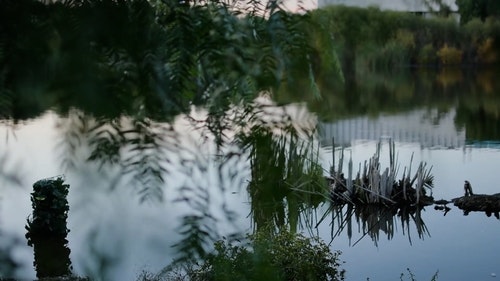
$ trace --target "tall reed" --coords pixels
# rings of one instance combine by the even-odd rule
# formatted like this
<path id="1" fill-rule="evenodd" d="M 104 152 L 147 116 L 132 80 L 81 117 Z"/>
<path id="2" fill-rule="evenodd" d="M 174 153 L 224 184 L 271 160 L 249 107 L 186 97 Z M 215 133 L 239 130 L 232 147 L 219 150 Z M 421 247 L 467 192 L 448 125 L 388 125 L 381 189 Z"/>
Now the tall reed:
<path id="1" fill-rule="evenodd" d="M 401 179 L 397 180 L 399 165 L 397 160 L 394 141 L 391 138 L 388 142 L 389 150 L 389 166 L 382 170 L 381 165 L 380 156 L 382 148 L 382 141 L 377 142 L 375 154 L 368 160 L 364 161 L 363 165 L 359 164 L 359 169 L 355 177 L 353 169 L 352 154 L 348 161 L 347 176 L 346 179 L 343 172 L 344 154 L 344 149 L 340 148 L 340 155 L 338 161 L 338 168 L 332 167 L 330 178 L 332 185 L 332 192 L 333 198 L 344 202 L 369 204 L 373 203 L 380 204 L 401 204 L 405 203 L 416 204 L 426 204 L 431 198 L 427 196 L 427 189 L 431 190 L 433 186 L 433 177 L 431 173 L 432 167 L 428 167 L 424 162 L 419 163 L 418 168 L 412 177 L 412 173 L 413 153 L 409 165 L 410 166 L 404 168 Z"/>

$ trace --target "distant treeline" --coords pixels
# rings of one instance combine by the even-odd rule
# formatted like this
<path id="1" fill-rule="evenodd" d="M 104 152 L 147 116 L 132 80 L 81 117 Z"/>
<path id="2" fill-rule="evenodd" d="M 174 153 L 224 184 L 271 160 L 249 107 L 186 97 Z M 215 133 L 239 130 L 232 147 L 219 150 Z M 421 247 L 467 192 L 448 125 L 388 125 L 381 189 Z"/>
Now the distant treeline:
<path id="1" fill-rule="evenodd" d="M 500 20 L 496 17 L 489 17 L 484 19 L 473 18 L 467 22 L 460 23 L 456 18 L 433 17 L 429 18 L 405 12 L 383 11 L 377 8 L 364 8 L 340 6 L 329 6 L 312 12 L 313 19 L 326 27 L 330 31 L 337 47 L 337 53 L 343 65 L 344 71 L 346 76 L 353 74 L 355 69 L 363 66 L 372 69 L 389 69 L 396 66 L 425 65 L 490 64 L 494 64 L 500 62 Z"/>

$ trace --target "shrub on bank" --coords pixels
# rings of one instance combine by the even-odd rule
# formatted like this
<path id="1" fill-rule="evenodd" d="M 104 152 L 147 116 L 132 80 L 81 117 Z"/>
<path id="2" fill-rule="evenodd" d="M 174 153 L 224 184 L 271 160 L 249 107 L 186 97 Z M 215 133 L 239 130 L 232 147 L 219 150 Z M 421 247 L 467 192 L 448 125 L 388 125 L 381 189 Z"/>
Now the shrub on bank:
<path id="1" fill-rule="evenodd" d="M 449 47 L 446 43 L 441 49 L 437 51 L 437 55 L 441 64 L 444 65 L 448 65 L 459 64 L 463 61 L 462 60 L 463 51 L 460 50 L 454 47 Z"/>
<path id="2" fill-rule="evenodd" d="M 491 38 L 487 38 L 487 39 L 480 43 L 478 47 L 477 48 L 477 52 L 478 60 L 480 63 L 491 64 L 498 62 L 498 51 L 496 47 L 495 49 L 495 41 Z"/>
<path id="3" fill-rule="evenodd" d="M 372 57 L 369 58 L 369 63 L 372 68 L 379 69 L 389 69 L 394 66 L 407 64 L 409 60 L 409 50 L 400 42 L 396 40 L 392 40 L 388 42 L 382 47 L 372 54 Z"/>
<path id="4" fill-rule="evenodd" d="M 332 280 L 344 280 L 344 270 L 340 270 L 339 253 L 332 253 L 327 245 L 320 240 L 308 238 L 300 234 L 291 233 L 285 229 L 276 234 L 262 231 L 250 237 L 251 243 L 250 247 L 230 245 L 223 241 L 216 242 L 215 251 L 192 276 L 191 280 L 201 280 L 205 281 L 216 280 L 301 280 L 307 281 Z"/>
<path id="5" fill-rule="evenodd" d="M 418 65 L 419 64 L 423 65 L 436 64 L 437 62 L 437 58 L 436 51 L 432 44 L 431 45 L 430 43 L 425 45 L 419 50 L 416 61 Z"/>
<path id="6" fill-rule="evenodd" d="M 186 262 L 169 268 L 167 272 L 156 274 L 144 272 L 139 276 L 138 281 L 209 281 L 213 280 L 222 281 L 236 280 L 247 281 L 261 280 L 274 281 L 290 281 L 294 280 L 313 281 L 332 281 L 345 280 L 345 270 L 341 269 L 339 258 L 340 252 L 332 252 L 324 242 L 317 238 L 308 238 L 302 235 L 283 229 L 276 233 L 272 230 L 266 228 L 253 235 L 248 235 L 248 243 L 230 243 L 222 240 L 215 243 L 215 250 L 200 262 L 196 263 Z"/>
<path id="7" fill-rule="evenodd" d="M 400 65 L 406 65 L 410 63 L 415 49 L 415 39 L 414 34 L 410 31 L 406 29 L 400 29 L 395 32 L 394 37 L 387 41 L 384 46 L 380 49 L 376 50 L 368 60 L 371 60 L 371 66 L 377 69 L 389 69 L 395 66 Z"/>
<path id="8" fill-rule="evenodd" d="M 489 64 L 498 62 L 500 42 L 500 19 L 490 18 L 483 21 L 475 18 L 462 26 L 456 19 L 439 17 L 427 18 L 406 12 L 384 11 L 373 7 L 367 8 L 340 6 L 330 6 L 311 12 L 313 20 L 321 18 L 322 23 L 332 35 L 338 48 L 340 60 L 344 62 L 344 67 L 349 67 L 349 64 L 365 66 L 370 68 L 385 69 L 397 66 L 413 64 L 439 64 L 474 63 Z"/>

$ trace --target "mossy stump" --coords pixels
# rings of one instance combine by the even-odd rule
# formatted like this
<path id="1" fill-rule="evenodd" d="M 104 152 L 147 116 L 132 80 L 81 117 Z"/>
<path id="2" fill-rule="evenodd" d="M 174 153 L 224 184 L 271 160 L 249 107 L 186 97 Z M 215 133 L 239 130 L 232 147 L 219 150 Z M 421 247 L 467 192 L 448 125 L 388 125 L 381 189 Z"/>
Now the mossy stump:
<path id="1" fill-rule="evenodd" d="M 69 231 L 66 224 L 69 208 L 67 197 L 69 185 L 65 184 L 63 177 L 55 177 L 37 181 L 33 186 L 33 191 L 31 194 L 31 199 L 33 211 L 32 217 L 27 219 L 27 223 L 26 228 L 27 232 L 26 236 L 28 245 L 33 246 L 34 250 L 34 264 L 38 278 L 66 276 L 70 274 L 71 263 L 69 258 L 70 250 L 67 246 L 67 242 L 66 238 Z"/>

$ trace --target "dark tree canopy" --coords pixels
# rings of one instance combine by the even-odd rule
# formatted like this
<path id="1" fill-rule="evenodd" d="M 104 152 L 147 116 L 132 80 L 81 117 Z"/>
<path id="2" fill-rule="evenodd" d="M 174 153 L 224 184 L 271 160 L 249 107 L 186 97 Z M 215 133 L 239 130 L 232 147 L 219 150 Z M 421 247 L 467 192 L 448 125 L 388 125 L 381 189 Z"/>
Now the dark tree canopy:
<path id="1" fill-rule="evenodd" d="M 277 7 L 253 5 L 244 14 L 224 1 L 191 2 L 167 0 L 161 1 L 133 0 L 106 1 L 92 0 L 73 0 L 44 3 L 36 0 L 0 0 L 0 96 L 1 116 L 16 119 L 32 118 L 49 109 L 62 113 L 73 107 L 101 116 L 130 115 L 142 111 L 148 116 L 158 120 L 167 120 L 176 114 L 186 112 L 193 105 L 205 106 L 216 117 L 230 105 L 251 100 L 261 91 L 280 87 L 281 83 L 289 83 L 300 77 L 307 77 L 315 56 L 321 52 L 314 49 L 311 38 L 312 25 L 308 15 L 291 14 Z"/>
<path id="2" fill-rule="evenodd" d="M 484 20 L 488 17 L 492 16 L 496 17 L 500 16 L 500 2 L 496 0 L 456 0 L 456 3 L 458 6 L 461 19 L 461 23 L 466 23 L 475 18 L 481 18 L 479 19 Z"/>

